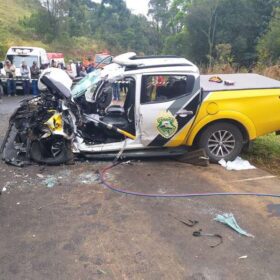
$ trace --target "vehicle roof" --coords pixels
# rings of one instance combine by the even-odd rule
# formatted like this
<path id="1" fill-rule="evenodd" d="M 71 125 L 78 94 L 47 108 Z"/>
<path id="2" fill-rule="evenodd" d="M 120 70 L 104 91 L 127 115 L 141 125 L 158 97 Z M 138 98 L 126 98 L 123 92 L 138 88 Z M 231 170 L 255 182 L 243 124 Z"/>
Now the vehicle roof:
<path id="1" fill-rule="evenodd" d="M 193 63 L 186 59 L 181 57 L 175 56 L 138 56 L 137 57 L 135 53 L 125 53 L 114 58 L 113 61 L 118 64 L 125 67 L 127 71 L 132 70 L 136 70 L 152 68 L 157 68 L 180 67 L 186 67 L 186 71 L 194 72 L 198 72 L 197 68 Z"/>
<path id="2" fill-rule="evenodd" d="M 243 73 L 241 74 L 223 74 L 205 75 L 201 75 L 201 87 L 206 91 L 220 91 L 239 90 L 262 89 L 269 89 L 280 88 L 280 81 L 275 80 L 261 75 L 249 73 Z M 225 85 L 224 83 L 220 83 L 210 82 L 209 79 L 214 76 L 218 76 L 224 81 L 231 81 L 235 83 L 232 85 Z"/>
<path id="3" fill-rule="evenodd" d="M 45 53 L 45 49 L 37 47 L 25 46 L 11 46 L 8 50 L 8 52 L 6 53 L 12 52 L 14 53 L 13 49 L 29 49 L 33 51 L 44 51 Z"/>

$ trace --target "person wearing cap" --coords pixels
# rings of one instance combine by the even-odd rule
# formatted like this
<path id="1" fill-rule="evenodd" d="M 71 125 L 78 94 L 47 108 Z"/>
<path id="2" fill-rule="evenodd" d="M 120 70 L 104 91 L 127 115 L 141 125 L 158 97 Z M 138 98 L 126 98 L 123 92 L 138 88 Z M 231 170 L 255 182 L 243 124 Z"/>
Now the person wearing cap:
<path id="1" fill-rule="evenodd" d="M 40 70 L 38 66 L 37 67 L 37 62 L 35 61 L 34 60 L 31 68 L 30 68 L 32 83 L 31 82 L 32 88 L 32 95 L 35 96 L 39 94 L 38 85 L 38 78 L 39 80 Z"/>
<path id="2" fill-rule="evenodd" d="M 21 67 L 20 68 L 20 72 L 23 79 L 23 91 L 24 95 L 28 95 L 30 92 L 30 70 L 28 66 L 25 61 L 22 61 Z"/>
<path id="3" fill-rule="evenodd" d="M 6 74 L 7 82 L 7 92 L 8 96 L 15 95 L 16 93 L 16 88 L 14 79 L 16 75 L 16 69 L 14 65 L 12 64 L 10 60 L 6 60 L 5 63 L 4 69 Z"/>

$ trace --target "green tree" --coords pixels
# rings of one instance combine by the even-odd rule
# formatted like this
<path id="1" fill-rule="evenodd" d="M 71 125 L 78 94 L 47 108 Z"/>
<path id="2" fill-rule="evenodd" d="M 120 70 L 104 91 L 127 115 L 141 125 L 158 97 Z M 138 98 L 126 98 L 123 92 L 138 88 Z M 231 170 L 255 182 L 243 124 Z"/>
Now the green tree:
<path id="1" fill-rule="evenodd" d="M 152 20 L 153 26 L 156 31 L 155 36 L 156 34 L 156 45 L 157 53 L 161 53 L 164 47 L 164 41 L 165 41 L 167 37 L 171 35 L 169 22 L 170 24 L 170 15 L 171 17 L 170 10 L 171 0 L 150 0 L 149 5 L 149 10 L 148 14 L 151 18 Z"/>
<path id="2" fill-rule="evenodd" d="M 220 0 L 198 0 L 190 7 L 187 19 L 188 27 L 190 35 L 190 41 L 191 46 L 192 54 L 197 61 L 204 63 L 208 60 L 210 67 L 213 62 L 214 50 L 215 46 L 218 20 L 222 16 L 219 12 Z"/>
<path id="3" fill-rule="evenodd" d="M 264 34 L 260 40 L 258 45 L 257 48 L 260 61 L 268 64 L 279 63 L 280 59 L 280 8 L 276 8 L 274 12 L 273 16 L 269 24 L 268 32 Z"/>

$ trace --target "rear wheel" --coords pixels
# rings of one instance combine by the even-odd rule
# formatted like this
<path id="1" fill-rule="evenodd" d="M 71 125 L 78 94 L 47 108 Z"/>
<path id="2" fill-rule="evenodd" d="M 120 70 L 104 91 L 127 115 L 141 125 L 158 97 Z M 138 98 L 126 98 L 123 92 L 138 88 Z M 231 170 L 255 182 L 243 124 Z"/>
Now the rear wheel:
<path id="1" fill-rule="evenodd" d="M 204 130 L 202 132 L 199 137 L 198 144 L 199 148 L 204 148 L 209 158 L 213 162 L 217 162 L 221 160 L 221 159 L 225 159 L 226 161 L 233 160 L 239 155 L 242 149 L 243 145 L 243 137 L 241 132 L 239 128 L 233 124 L 225 122 L 219 122 L 221 123 L 216 123 L 209 126 Z"/>

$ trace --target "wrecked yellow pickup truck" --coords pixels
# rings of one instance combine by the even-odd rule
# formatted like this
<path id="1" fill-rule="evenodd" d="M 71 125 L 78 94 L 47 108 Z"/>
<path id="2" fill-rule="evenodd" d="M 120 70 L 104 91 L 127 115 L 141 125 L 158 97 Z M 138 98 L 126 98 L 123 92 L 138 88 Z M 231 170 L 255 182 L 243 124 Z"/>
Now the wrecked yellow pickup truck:
<path id="1" fill-rule="evenodd" d="M 97 159 L 115 158 L 121 150 L 123 158 L 167 156 L 178 156 L 187 152 L 193 146 L 204 149 L 210 160 L 216 162 L 221 159 L 232 160 L 240 153 L 244 145 L 261 135 L 280 130 L 280 82 L 255 74 L 218 75 L 216 79 L 210 76 L 200 75 L 198 68 L 188 60 L 174 56 L 157 56 L 139 57 L 134 53 L 127 53 L 114 58 L 112 63 L 91 73 L 71 88 L 72 82 L 64 71 L 51 68 L 44 71 L 39 80 L 41 96 L 23 102 L 11 118 L 10 125 L 1 149 L 3 159 L 7 162 L 18 165 L 31 161 L 47 164 L 58 164 L 66 162 L 76 155 Z M 112 100 L 118 88 L 122 88 L 123 103 L 113 104 Z"/>

